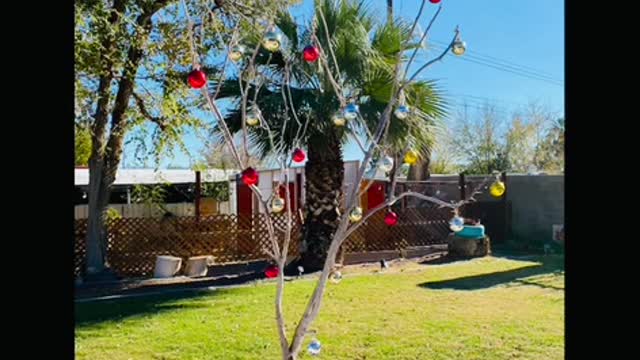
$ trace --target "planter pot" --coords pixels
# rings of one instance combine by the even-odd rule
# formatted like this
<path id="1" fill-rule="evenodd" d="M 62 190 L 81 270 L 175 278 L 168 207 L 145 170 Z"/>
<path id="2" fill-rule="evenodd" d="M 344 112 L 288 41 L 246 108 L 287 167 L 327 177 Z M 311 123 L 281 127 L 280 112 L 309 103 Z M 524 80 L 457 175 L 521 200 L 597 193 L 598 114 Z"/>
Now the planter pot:
<path id="1" fill-rule="evenodd" d="M 154 278 L 167 278 L 172 277 L 178 272 L 180 268 L 182 263 L 182 259 L 178 257 L 170 256 L 158 256 L 156 260 L 154 271 Z"/>
<path id="2" fill-rule="evenodd" d="M 198 256 L 194 257 L 190 257 L 187 261 L 185 268 L 185 272 L 187 276 L 192 277 L 201 277 L 206 276 L 208 271 L 208 267 L 214 263 L 214 259 L 213 256 Z"/>

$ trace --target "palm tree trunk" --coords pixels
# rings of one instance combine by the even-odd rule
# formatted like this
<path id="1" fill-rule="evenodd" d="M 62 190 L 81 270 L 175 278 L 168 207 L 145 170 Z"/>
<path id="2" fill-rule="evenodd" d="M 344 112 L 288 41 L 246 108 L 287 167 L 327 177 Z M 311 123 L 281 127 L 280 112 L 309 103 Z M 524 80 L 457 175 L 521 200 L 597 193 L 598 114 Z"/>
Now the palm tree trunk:
<path id="1" fill-rule="evenodd" d="M 431 159 L 428 157 L 424 158 L 420 158 L 416 164 L 410 166 L 407 177 L 407 180 L 412 181 L 424 181 L 429 180 L 431 174 L 429 168 Z M 411 199 L 407 199 L 406 204 L 411 207 L 418 207 L 424 201 L 416 198 Z"/>
<path id="2" fill-rule="evenodd" d="M 324 138 L 313 137 L 308 144 L 308 161 L 305 167 L 306 186 L 305 217 L 301 255 L 301 265 L 305 268 L 305 272 L 317 271 L 322 269 L 331 240 L 338 226 L 338 210 L 343 196 L 344 164 L 342 153 L 342 148 L 339 138 L 331 131 Z"/>
<path id="3" fill-rule="evenodd" d="M 430 163 L 430 158 L 421 159 L 414 165 L 410 166 L 407 178 L 407 180 L 418 181 L 422 181 L 430 179 L 430 173 L 429 169 Z"/>

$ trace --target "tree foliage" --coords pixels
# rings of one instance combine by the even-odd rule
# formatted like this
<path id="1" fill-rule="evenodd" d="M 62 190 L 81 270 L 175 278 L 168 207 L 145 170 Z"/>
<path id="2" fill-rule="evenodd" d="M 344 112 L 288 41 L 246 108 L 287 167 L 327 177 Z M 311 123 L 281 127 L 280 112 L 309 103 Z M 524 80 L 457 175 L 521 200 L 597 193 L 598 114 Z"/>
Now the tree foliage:
<path id="1" fill-rule="evenodd" d="M 75 160 L 75 166 L 87 166 L 91 152 L 91 134 L 88 128 L 82 126 L 76 125 L 75 129 L 74 140 L 75 144 L 74 148 Z"/>
<path id="2" fill-rule="evenodd" d="M 444 157 L 460 159 L 458 163 L 465 172 L 476 174 L 488 174 L 495 170 L 519 173 L 527 173 L 541 171 L 557 173 L 563 171 L 564 163 L 564 119 L 552 121 L 554 114 L 546 108 L 536 103 L 531 103 L 521 111 L 514 113 L 508 118 L 500 117 L 494 106 L 488 104 L 481 108 L 477 113 L 472 115 L 465 111 L 459 112 L 452 128 L 452 146 L 446 147 Z"/>

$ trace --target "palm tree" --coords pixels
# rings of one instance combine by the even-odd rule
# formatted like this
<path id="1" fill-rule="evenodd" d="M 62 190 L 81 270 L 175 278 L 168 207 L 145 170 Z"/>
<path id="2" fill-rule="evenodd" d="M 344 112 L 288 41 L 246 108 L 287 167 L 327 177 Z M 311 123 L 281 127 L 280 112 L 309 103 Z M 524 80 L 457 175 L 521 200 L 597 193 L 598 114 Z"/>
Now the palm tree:
<path id="1" fill-rule="evenodd" d="M 393 75 L 398 53 L 413 47 L 409 26 L 399 20 L 378 25 L 363 1 L 350 1 L 316 0 L 316 26 L 305 29 L 299 37 L 298 28 L 288 13 L 279 14 L 276 24 L 286 38 L 287 46 L 272 54 L 261 48 L 256 57 L 256 65 L 261 71 L 265 86 L 256 86 L 254 81 L 249 86 L 249 99 L 256 99 L 255 103 L 272 132 L 280 134 L 285 118 L 293 115 L 290 103 L 285 102 L 283 91 L 289 93 L 300 123 L 289 121 L 282 137 L 270 139 L 267 131 L 259 127 L 251 128 L 249 135 L 251 142 L 263 157 L 274 152 L 287 153 L 294 147 L 306 146 L 308 157 L 305 167 L 306 183 L 305 222 L 303 228 L 303 247 L 300 260 L 306 271 L 322 269 L 328 246 L 338 224 L 339 208 L 343 193 L 344 166 L 342 148 L 350 134 L 361 137 L 376 127 L 382 113 L 391 96 Z M 435 122 L 445 114 L 445 106 L 437 86 L 431 81 L 418 80 L 407 85 L 404 92 L 406 102 L 413 110 L 410 116 L 402 120 L 393 118 L 387 130 L 389 135 L 378 156 L 384 152 L 399 159 L 409 146 L 428 158 L 434 139 Z M 329 66 L 336 79 L 347 92 L 346 96 L 357 100 L 363 121 L 338 127 L 333 124 L 332 115 L 341 107 L 327 74 L 317 63 L 309 64 L 303 61 L 301 54 L 305 45 L 311 44 L 314 37 L 325 53 L 331 45 L 338 65 L 333 62 L 332 56 L 327 54 Z M 226 98 L 233 102 L 225 120 L 231 130 L 237 132 L 241 131 L 241 87 L 247 85 L 236 76 L 226 79 L 217 98 Z M 261 36 L 257 32 L 242 40 L 247 49 L 255 48 Z M 247 78 L 247 68 L 242 68 L 243 79 Z M 289 88 L 286 87 L 287 68 L 289 75 Z M 303 132 L 298 144 L 293 140 Z M 212 93 L 218 84 L 211 84 Z"/>

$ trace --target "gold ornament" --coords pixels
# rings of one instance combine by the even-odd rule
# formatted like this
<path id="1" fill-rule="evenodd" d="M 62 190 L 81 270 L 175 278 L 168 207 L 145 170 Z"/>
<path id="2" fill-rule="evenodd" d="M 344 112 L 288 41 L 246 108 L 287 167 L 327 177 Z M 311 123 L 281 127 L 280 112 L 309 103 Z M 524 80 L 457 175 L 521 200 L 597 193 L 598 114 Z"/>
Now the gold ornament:
<path id="1" fill-rule="evenodd" d="M 358 207 L 353 208 L 349 215 L 349 220 L 354 223 L 359 221 L 362 219 L 363 215 L 363 211 L 361 207 L 357 206 Z"/>
<path id="2" fill-rule="evenodd" d="M 505 184 L 501 181 L 500 180 L 496 180 L 490 187 L 490 194 L 495 197 L 497 198 L 502 196 L 505 192 L 506 188 Z"/>
<path id="3" fill-rule="evenodd" d="M 414 150 L 410 150 L 405 154 L 404 161 L 404 162 L 410 165 L 413 165 L 418 161 L 419 157 L 419 153 Z"/>
<path id="4" fill-rule="evenodd" d="M 283 210 L 285 206 L 285 202 L 283 198 L 279 197 L 275 197 L 272 201 L 271 206 L 273 214 L 274 213 L 279 213 Z"/>

